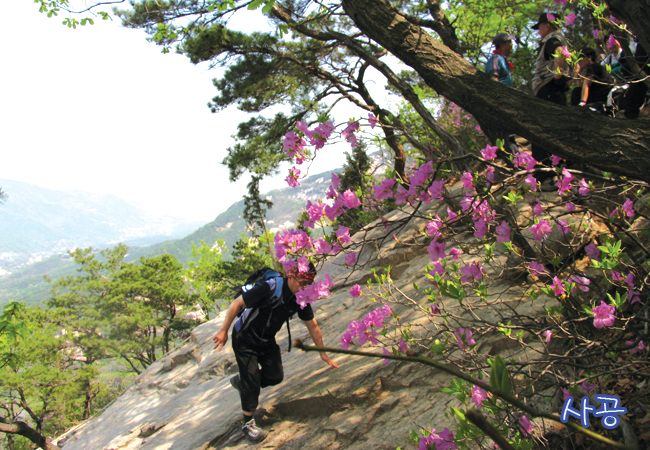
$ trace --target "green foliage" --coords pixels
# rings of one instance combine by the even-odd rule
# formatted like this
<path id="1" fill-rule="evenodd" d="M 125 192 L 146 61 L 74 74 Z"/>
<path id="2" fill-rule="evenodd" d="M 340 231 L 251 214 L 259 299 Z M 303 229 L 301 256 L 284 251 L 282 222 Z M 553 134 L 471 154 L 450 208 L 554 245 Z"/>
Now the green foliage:
<path id="1" fill-rule="evenodd" d="M 264 236 L 260 238 L 248 238 L 242 235 L 240 240 L 235 243 L 230 260 L 224 259 L 224 254 L 228 251 L 223 241 L 219 240 L 211 249 L 202 242 L 200 246 L 193 248 L 195 261 L 190 261 L 186 274 L 198 301 L 204 312 L 218 311 L 230 303 L 235 293 L 244 283 L 249 274 L 260 268 L 273 265 L 268 250 L 268 241 Z M 272 236 L 268 236 L 271 241 Z"/>

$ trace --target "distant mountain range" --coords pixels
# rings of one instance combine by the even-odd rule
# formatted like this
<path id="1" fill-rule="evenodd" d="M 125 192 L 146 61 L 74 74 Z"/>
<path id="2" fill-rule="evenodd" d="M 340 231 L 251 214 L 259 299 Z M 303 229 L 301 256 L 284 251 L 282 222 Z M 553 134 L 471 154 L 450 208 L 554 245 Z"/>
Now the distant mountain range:
<path id="1" fill-rule="evenodd" d="M 243 198 L 234 203 L 213 221 L 197 229 L 197 224 L 178 239 L 168 239 L 181 232 L 181 225 L 173 222 L 149 222 L 140 210 L 112 196 L 99 196 L 78 191 L 64 192 L 52 191 L 23 183 L 0 180 L 0 184 L 10 197 L 0 208 L 0 267 L 11 269 L 11 274 L 0 276 L 0 307 L 12 299 L 30 304 L 42 303 L 48 297 L 49 285 L 43 281 L 43 275 L 55 278 L 74 272 L 75 265 L 65 253 L 68 248 L 92 246 L 100 249 L 122 241 L 130 247 L 128 259 L 133 261 L 141 256 L 151 257 L 166 253 L 174 255 L 184 264 L 192 259 L 192 245 L 198 246 L 202 241 L 211 246 L 219 239 L 224 240 L 229 250 L 246 231 L 243 218 L 244 206 Z M 301 180 L 301 186 L 270 191 L 264 195 L 274 203 L 267 215 L 267 225 L 270 230 L 284 229 L 294 226 L 297 218 L 308 200 L 313 201 L 324 198 L 329 187 L 332 170 Z M 16 259 L 32 258 L 32 263 L 16 269 L 8 263 L 12 257 Z M 163 242 L 164 235 L 154 233 L 165 229 L 170 233 Z M 146 247 L 137 247 L 138 243 L 153 243 Z M 154 231 L 151 235 L 146 235 L 146 230 Z M 12 199 L 16 204 L 10 208 Z"/>
<path id="2" fill-rule="evenodd" d="M 39 259 L 62 253 L 71 248 L 92 246 L 102 247 L 121 242 L 133 245 L 147 245 L 187 235 L 201 224 L 164 216 L 154 216 L 112 195 L 100 195 L 79 191 L 56 191 L 21 182 L 0 179 L 0 186 L 8 197 L 0 207 L 0 268 L 7 270 L 21 265 L 30 260 Z"/>

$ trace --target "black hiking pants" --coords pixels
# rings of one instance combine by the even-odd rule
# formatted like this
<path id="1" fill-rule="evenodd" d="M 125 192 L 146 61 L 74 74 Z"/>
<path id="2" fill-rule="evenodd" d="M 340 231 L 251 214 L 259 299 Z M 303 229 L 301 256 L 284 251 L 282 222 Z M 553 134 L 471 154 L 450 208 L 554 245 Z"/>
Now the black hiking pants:
<path id="1" fill-rule="evenodd" d="M 250 341 L 244 331 L 240 336 L 233 329 L 232 338 L 232 344 L 239 370 L 241 390 L 240 388 L 240 396 L 243 412 L 253 412 L 257 409 L 259 396 L 261 388 L 279 384 L 283 379 L 283 369 L 280 349 L 275 340 L 260 345 Z"/>

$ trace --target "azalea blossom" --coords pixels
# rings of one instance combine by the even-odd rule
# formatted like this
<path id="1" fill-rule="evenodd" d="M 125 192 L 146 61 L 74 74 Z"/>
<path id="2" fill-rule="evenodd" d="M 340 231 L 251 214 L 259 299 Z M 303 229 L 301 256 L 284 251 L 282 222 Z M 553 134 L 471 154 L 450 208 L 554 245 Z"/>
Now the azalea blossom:
<path id="1" fill-rule="evenodd" d="M 532 205 L 532 210 L 535 215 L 538 216 L 544 212 L 544 210 L 543 208 L 540 199 L 539 201 L 538 199 L 536 203 Z"/>
<path id="2" fill-rule="evenodd" d="M 432 184 L 428 191 L 429 195 L 430 195 L 431 199 L 438 199 L 442 200 L 443 198 L 441 194 L 444 187 L 445 181 L 443 180 L 437 180 L 432 182 Z"/>
<path id="3" fill-rule="evenodd" d="M 480 152 L 484 160 L 491 160 L 496 158 L 497 156 L 497 152 L 498 148 L 497 146 L 493 146 L 487 145 L 485 149 L 481 150 Z"/>
<path id="4" fill-rule="evenodd" d="M 576 207 L 575 204 L 571 203 L 572 202 L 567 202 L 566 204 L 566 208 L 567 212 L 572 212 L 576 211 Z"/>
<path id="5" fill-rule="evenodd" d="M 590 189 L 590 187 L 589 185 L 584 178 L 580 180 L 579 185 L 579 194 L 584 196 L 587 195 Z"/>
<path id="6" fill-rule="evenodd" d="M 594 315 L 594 326 L 599 329 L 608 326 L 612 326 L 615 321 L 614 311 L 615 313 L 615 307 L 608 304 L 601 300 L 601 305 L 591 310 Z"/>
<path id="7" fill-rule="evenodd" d="M 571 188 L 570 184 L 574 177 L 566 168 L 562 168 L 562 176 L 559 181 L 554 184 L 558 187 L 558 196 L 567 191 Z"/>
<path id="8" fill-rule="evenodd" d="M 582 276 L 575 275 L 571 275 L 567 280 L 571 283 L 575 283 L 578 288 L 584 292 L 588 292 L 589 290 L 589 286 L 591 282 L 590 279 Z"/>
<path id="9" fill-rule="evenodd" d="M 357 138 L 355 132 L 359 130 L 359 121 L 349 121 L 346 129 L 342 132 L 342 136 L 349 142 L 352 149 L 358 146 Z"/>
<path id="10" fill-rule="evenodd" d="M 336 235 L 341 244 L 345 244 L 351 242 L 351 239 L 349 233 L 349 228 L 344 226 L 340 225 L 336 231 L 335 232 Z"/>
<path id="11" fill-rule="evenodd" d="M 473 175 L 469 172 L 465 171 L 462 176 L 461 181 L 465 190 L 472 190 L 474 189 L 473 182 Z"/>
<path id="12" fill-rule="evenodd" d="M 345 263 L 349 266 L 353 265 L 356 261 L 356 253 L 348 253 L 345 257 Z"/>
<path id="13" fill-rule="evenodd" d="M 296 302 L 301 308 L 305 308 L 307 304 L 313 304 L 316 300 L 327 297 L 331 295 L 329 289 L 333 284 L 327 273 L 324 279 L 318 280 L 312 284 L 298 291 L 296 295 Z"/>
<path id="14" fill-rule="evenodd" d="M 497 242 L 499 243 L 506 242 L 510 242 L 511 238 L 511 228 L 510 228 L 505 220 L 504 219 L 500 225 L 496 227 L 497 238 Z"/>
<path id="15" fill-rule="evenodd" d="M 544 265 L 536 262 L 532 260 L 529 264 L 528 269 L 532 276 L 539 277 L 547 275 Z"/>
<path id="16" fill-rule="evenodd" d="M 349 292 L 352 297 L 358 297 L 361 295 L 362 291 L 360 285 L 356 284 L 350 288 Z"/>
<path id="17" fill-rule="evenodd" d="M 446 253 L 445 250 L 448 244 L 444 243 L 440 243 L 435 240 L 427 247 L 427 251 L 428 251 L 433 262 L 437 261 L 442 258 L 446 257 Z"/>
<path id="18" fill-rule="evenodd" d="M 430 306 L 430 310 L 432 315 L 436 315 L 440 314 L 440 309 L 438 305 L 434 303 L 433 302 Z"/>
<path id="19" fill-rule="evenodd" d="M 533 234 L 534 239 L 538 241 L 542 241 L 546 239 L 551 233 L 551 226 L 549 220 L 542 219 L 536 224 L 532 225 L 530 229 Z"/>
<path id="20" fill-rule="evenodd" d="M 582 388 L 588 393 L 596 389 L 597 387 L 597 385 L 595 384 L 589 383 L 586 381 L 581 384 Z"/>
<path id="21" fill-rule="evenodd" d="M 525 436 L 532 433 L 534 430 L 534 428 L 530 423 L 526 416 L 522 416 L 519 420 L 520 426 L 521 424 L 521 429 L 523 433 Z"/>
<path id="22" fill-rule="evenodd" d="M 300 170 L 295 167 L 295 166 L 290 169 L 289 174 L 285 179 L 285 181 L 290 185 L 288 186 L 296 188 L 294 187 L 300 186 L 300 181 L 299 183 L 298 179 L 300 175 Z"/>
<path id="23" fill-rule="evenodd" d="M 472 402 L 479 408 L 482 407 L 482 402 L 486 400 L 487 400 L 488 396 L 486 391 L 482 389 L 475 385 L 474 384 L 471 394 L 472 399 L 471 397 Z"/>
<path id="24" fill-rule="evenodd" d="M 390 178 L 383 181 L 378 186 L 374 186 L 373 188 L 375 195 L 376 199 L 380 201 L 393 196 L 393 188 L 396 182 L 395 178 Z"/>
<path id="25" fill-rule="evenodd" d="M 595 39 L 599 39 L 600 35 L 601 35 L 601 31 L 599 29 L 595 29 L 591 31 Z"/>
<path id="26" fill-rule="evenodd" d="M 537 162 L 532 156 L 527 153 L 523 152 L 518 152 L 513 159 L 513 162 L 516 167 L 526 167 L 526 171 L 531 171 L 537 163 Z"/>
<path id="27" fill-rule="evenodd" d="M 551 340 L 553 334 L 552 330 L 547 330 L 542 333 L 545 338 L 545 339 L 548 344 Z"/>
<path id="28" fill-rule="evenodd" d="M 531 174 L 529 174 L 524 181 L 524 183 L 530 186 L 531 193 L 532 192 L 536 192 L 537 190 L 537 179 Z"/>
<path id="29" fill-rule="evenodd" d="M 628 217 L 630 217 L 634 216 L 635 212 L 634 213 L 633 202 L 628 198 L 626 198 L 626 200 L 621 209 L 625 212 Z"/>
<path id="30" fill-rule="evenodd" d="M 565 19 L 565 23 L 567 26 L 572 25 L 573 25 L 577 17 L 573 12 L 569 14 L 568 14 Z"/>
<path id="31" fill-rule="evenodd" d="M 373 113 L 369 113 L 368 116 L 369 124 L 373 130 L 377 123 L 377 118 Z"/>
<path id="32" fill-rule="evenodd" d="M 443 222 L 437 214 L 433 219 L 426 224 L 426 228 L 428 236 L 438 236 L 440 235 L 439 230 L 442 226 Z"/>
<path id="33" fill-rule="evenodd" d="M 599 259 L 600 254 L 600 250 L 593 242 L 591 243 L 585 247 L 585 251 L 590 259 L 598 261 Z"/>
<path id="34" fill-rule="evenodd" d="M 356 194 L 351 189 L 347 189 L 341 196 L 342 198 L 341 202 L 343 206 L 349 209 L 353 209 L 362 205 Z"/>
<path id="35" fill-rule="evenodd" d="M 610 35 L 607 42 L 607 46 L 610 50 L 616 43 L 616 39 L 614 35 L 615 34 L 610 34 Z"/>
<path id="36" fill-rule="evenodd" d="M 462 275 L 461 278 L 461 282 L 471 282 L 473 278 L 475 280 L 480 280 L 484 273 L 484 269 L 480 263 L 476 261 L 466 265 L 460 269 Z"/>
<path id="37" fill-rule="evenodd" d="M 458 260 L 462 252 L 461 250 L 457 248 L 454 248 L 449 251 L 449 255 L 453 257 L 453 260 Z"/>
<path id="38" fill-rule="evenodd" d="M 473 339 L 471 330 L 467 330 L 463 328 L 459 328 L 454 334 L 458 340 L 458 344 L 461 350 L 466 350 L 471 346 L 476 344 L 475 340 Z"/>
<path id="39" fill-rule="evenodd" d="M 563 234 L 567 234 L 570 230 L 567 220 L 563 219 L 558 219 L 558 227 L 561 233 Z"/>
<path id="40" fill-rule="evenodd" d="M 566 294 L 566 292 L 560 279 L 556 276 L 552 280 L 553 282 L 551 286 L 552 287 L 554 291 L 554 296 L 559 297 Z"/>
<path id="41" fill-rule="evenodd" d="M 313 245 L 315 252 L 315 254 L 322 254 L 327 255 L 331 253 L 332 252 L 332 248 L 330 244 L 323 238 L 322 237 L 314 241 Z"/>
<path id="42" fill-rule="evenodd" d="M 475 226 L 476 230 L 474 234 L 474 235 L 478 240 L 483 239 L 483 238 L 487 232 L 488 231 L 486 222 L 482 219 L 480 219 L 475 222 Z"/>

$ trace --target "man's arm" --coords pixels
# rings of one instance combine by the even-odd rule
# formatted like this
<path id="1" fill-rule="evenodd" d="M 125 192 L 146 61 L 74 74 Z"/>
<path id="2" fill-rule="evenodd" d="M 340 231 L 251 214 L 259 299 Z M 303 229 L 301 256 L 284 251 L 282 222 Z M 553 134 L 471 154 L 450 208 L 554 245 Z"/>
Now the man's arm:
<path id="1" fill-rule="evenodd" d="M 241 295 L 232 302 L 227 311 L 226 316 L 221 328 L 215 335 L 213 339 L 216 345 L 213 349 L 218 349 L 219 352 L 228 341 L 228 332 L 231 325 L 240 310 L 245 307 L 245 303 Z"/>
<path id="2" fill-rule="evenodd" d="M 304 321 L 307 327 L 313 342 L 316 346 L 320 347 L 324 346 L 322 338 L 322 334 L 319 326 L 315 318 L 308 321 Z M 331 366 L 335 368 L 339 368 L 339 365 L 333 362 L 325 352 L 320 352 L 320 356 L 322 360 Z"/>

